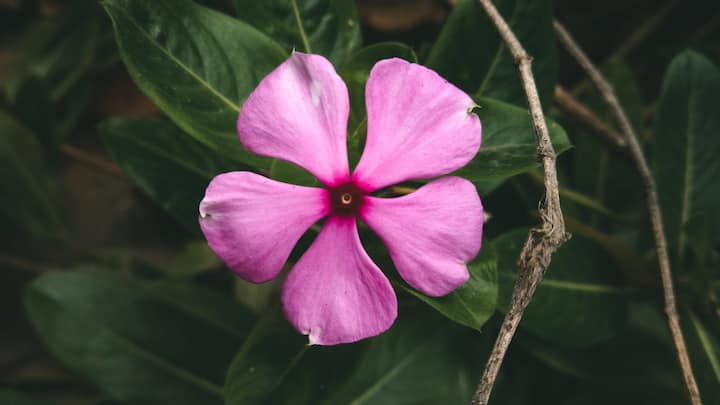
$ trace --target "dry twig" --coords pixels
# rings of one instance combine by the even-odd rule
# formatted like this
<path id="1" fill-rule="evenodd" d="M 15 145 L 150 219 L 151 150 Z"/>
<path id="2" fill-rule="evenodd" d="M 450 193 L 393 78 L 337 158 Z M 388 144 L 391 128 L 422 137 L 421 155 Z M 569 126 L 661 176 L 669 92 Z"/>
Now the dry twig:
<path id="1" fill-rule="evenodd" d="M 665 309 L 669 326 L 676 349 L 690 400 L 693 405 L 702 405 L 698 387 L 693 374 L 688 353 L 682 333 L 675 301 L 674 289 L 666 242 L 655 184 L 641 147 L 634 131 L 612 88 L 565 28 L 560 22 L 554 21 L 554 27 L 560 41 L 586 72 L 606 103 L 621 129 L 627 143 L 629 152 L 642 179 L 654 235 L 664 293 Z"/>
<path id="2" fill-rule="evenodd" d="M 612 58 L 623 58 L 640 46 L 646 40 L 660 27 L 671 14 L 672 9 L 677 5 L 677 0 L 668 0 L 656 13 L 648 18 L 634 31 L 623 42 L 619 47 L 608 55 L 600 64 L 602 66 L 609 62 Z M 571 92 L 576 95 L 585 90 L 591 83 L 587 80 L 583 80 L 571 89 Z"/>
<path id="3" fill-rule="evenodd" d="M 44 265 L 38 264 L 29 260 L 12 256 L 5 253 L 0 253 L 0 264 L 21 270 L 31 272 L 29 273 L 41 274 L 53 270 L 53 268 Z"/>
<path id="4" fill-rule="evenodd" d="M 518 263 L 520 269 L 509 307 L 492 351 L 488 359 L 479 384 L 472 401 L 473 405 L 482 405 L 487 404 L 504 357 L 524 312 L 550 263 L 552 255 L 569 237 L 565 230 L 564 220 L 560 205 L 557 176 L 555 164 L 556 156 L 548 132 L 531 68 L 531 58 L 524 49 L 511 29 L 490 0 L 478 0 L 495 26 L 510 52 L 518 68 L 528 102 L 532 122 L 536 135 L 537 155 L 543 167 L 545 194 L 545 203 L 540 209 L 541 227 L 532 229 L 520 255 Z"/>
<path id="5" fill-rule="evenodd" d="M 637 29 L 629 35 L 615 51 L 611 53 L 611 57 L 624 57 L 639 46 L 656 31 L 667 18 L 671 15 L 671 11 L 674 9 L 678 2 L 675 0 L 669 0 L 653 15 L 645 20 L 643 24 L 639 25 Z M 607 58 L 601 65 L 607 62 L 611 58 Z"/>
<path id="6" fill-rule="evenodd" d="M 68 144 L 63 144 L 60 149 L 63 154 L 87 165 L 98 169 L 115 176 L 122 177 L 124 176 L 122 169 L 113 162 L 100 157 Z"/>
<path id="7" fill-rule="evenodd" d="M 613 146 L 622 149 L 626 146 L 626 142 L 623 136 L 614 129 L 609 126 L 601 119 L 561 86 L 556 86 L 554 90 L 554 100 L 560 109 L 571 115 Z"/>

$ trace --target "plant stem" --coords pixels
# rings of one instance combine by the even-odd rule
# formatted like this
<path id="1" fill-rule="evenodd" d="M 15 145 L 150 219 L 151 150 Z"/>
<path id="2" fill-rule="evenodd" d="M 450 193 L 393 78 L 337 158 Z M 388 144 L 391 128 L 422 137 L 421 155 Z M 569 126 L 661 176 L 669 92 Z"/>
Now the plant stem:
<path id="1" fill-rule="evenodd" d="M 53 268 L 40 264 L 21 258 L 15 257 L 4 253 L 0 253 L 0 264 L 16 268 L 20 270 L 27 271 L 36 274 L 41 274 L 53 270 Z"/>
<path id="2" fill-rule="evenodd" d="M 122 169 L 114 163 L 103 158 L 85 151 L 69 144 L 65 144 L 60 147 L 61 152 L 65 155 L 87 165 L 103 171 L 112 175 L 120 177 L 124 176 Z"/>
<path id="3" fill-rule="evenodd" d="M 621 215 L 611 210 L 602 203 L 592 197 L 578 191 L 560 186 L 558 189 L 560 196 L 590 210 L 594 213 L 599 213 L 617 222 L 626 222 Z M 544 177 L 536 171 L 531 171 L 527 173 L 529 177 L 534 183 L 542 184 Z"/>
<path id="4" fill-rule="evenodd" d="M 622 135 L 609 126 L 589 109 L 561 86 L 556 86 L 554 90 L 554 100 L 560 109 L 571 115 L 584 124 L 591 130 L 602 137 L 607 142 L 616 147 L 621 149 L 626 147 L 626 142 Z"/>
<path id="5" fill-rule="evenodd" d="M 606 103 L 621 129 L 627 143 L 629 152 L 642 180 L 646 196 L 649 213 L 654 235 L 664 294 L 665 308 L 669 326 L 677 352 L 685 384 L 688 390 L 690 402 L 694 405 L 702 405 L 698 387 L 691 366 L 689 357 L 681 329 L 675 301 L 674 289 L 665 236 L 655 183 L 641 147 L 634 131 L 612 88 L 565 28 L 560 22 L 554 21 L 554 27 L 560 41 L 586 72 Z"/>
<path id="6" fill-rule="evenodd" d="M 301 39 L 303 43 L 304 51 L 307 53 L 312 53 L 308 38 L 304 29 L 299 9 L 297 4 L 297 0 L 291 0 L 291 4 L 292 6 L 293 12 Z"/>
<path id="7" fill-rule="evenodd" d="M 622 58 L 642 44 L 650 35 L 654 33 L 670 14 L 672 10 L 677 4 L 677 0 L 669 0 L 653 15 L 649 18 L 631 34 L 622 43 L 601 65 L 605 63 L 610 59 L 615 57 Z"/>
<path id="8" fill-rule="evenodd" d="M 519 257 L 518 263 L 520 270 L 513 292 L 510 304 L 499 333 L 489 357 L 472 401 L 473 405 L 486 405 L 489 399 L 502 362 L 524 312 L 550 263 L 552 255 L 570 236 L 566 233 L 559 197 L 557 174 L 555 165 L 556 155 L 551 142 L 531 68 L 532 59 L 524 49 L 511 29 L 490 0 L 478 0 L 497 29 L 517 65 L 528 102 L 530 114 L 536 137 L 537 158 L 542 162 L 544 178 L 545 201 L 540 210 L 541 226 L 531 230 Z"/>
<path id="9" fill-rule="evenodd" d="M 669 15 L 676 4 L 676 0 L 669 0 L 653 15 L 644 21 L 636 30 L 631 33 L 621 46 L 620 46 L 602 61 L 601 66 L 614 58 L 622 58 L 624 57 L 639 46 L 656 31 Z M 572 88 L 571 92 L 577 95 L 586 89 L 590 83 L 586 80 L 584 80 Z"/>

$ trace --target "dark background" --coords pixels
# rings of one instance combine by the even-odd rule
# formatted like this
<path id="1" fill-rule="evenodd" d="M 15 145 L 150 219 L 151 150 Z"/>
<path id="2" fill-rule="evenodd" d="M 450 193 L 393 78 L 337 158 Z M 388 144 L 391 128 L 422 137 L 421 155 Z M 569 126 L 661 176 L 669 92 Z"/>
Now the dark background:
<path id="1" fill-rule="evenodd" d="M 0 369 L 0 387 L 37 392 L 71 403 L 102 403 L 92 387 L 63 369 L 45 350 L 35 337 L 22 309 L 22 288 L 37 274 L 57 269 L 87 257 L 87 251 L 131 248 L 156 261 L 168 261 L 186 237 L 186 231 L 139 193 L 112 163 L 104 170 L 97 164 L 88 164 L 87 156 L 77 157 L 74 149 L 63 149 L 61 153 L 49 153 L 49 159 L 63 187 L 62 196 L 73 244 L 61 249 L 52 241 L 38 240 L 20 231 L 6 218 L 0 218 Z M 720 1 L 687 1 L 617 0 L 597 1 L 556 0 L 555 16 L 567 26 L 594 61 L 601 62 L 621 52 L 638 80 L 644 104 L 643 113 L 646 120 L 651 121 L 664 70 L 674 55 L 686 48 L 698 50 L 716 63 L 720 62 Z M 101 158 L 108 158 L 97 137 L 96 125 L 105 118 L 118 115 L 133 116 L 162 115 L 159 111 L 135 86 L 116 53 L 110 23 L 108 18 L 97 32 L 104 64 L 80 77 L 82 93 L 65 97 L 58 103 L 42 103 L 43 98 L 32 96 L 47 91 L 41 82 L 26 84 L 26 98 L 10 104 L 5 96 L 7 89 L 3 84 L 0 107 L 17 115 L 49 144 L 53 141 L 43 136 L 72 113 L 78 116 L 67 138 L 70 144 Z M 438 33 L 453 4 L 449 2 L 426 0 L 357 0 L 365 44 L 396 39 L 411 45 L 422 55 Z M 98 8 L 78 6 L 81 2 L 0 0 L 0 83 L 4 83 L 12 68 L 31 46 L 23 34 L 34 24 L 47 19 L 62 19 L 77 13 L 103 12 Z M 560 83 L 570 90 L 583 83 L 583 73 L 564 51 L 560 50 Z M 222 286 L 229 274 L 212 275 L 202 282 Z M 647 33 L 632 49 L 622 50 L 643 28 Z M 231 13 L 230 5 L 218 0 L 202 2 Z"/>

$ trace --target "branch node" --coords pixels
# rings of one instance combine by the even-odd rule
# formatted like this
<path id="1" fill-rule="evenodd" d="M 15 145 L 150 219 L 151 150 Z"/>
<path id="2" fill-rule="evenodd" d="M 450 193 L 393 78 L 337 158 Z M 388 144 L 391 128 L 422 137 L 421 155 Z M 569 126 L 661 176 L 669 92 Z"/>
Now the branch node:
<path id="1" fill-rule="evenodd" d="M 511 29 L 490 0 L 478 0 L 497 30 L 511 54 L 518 70 L 526 95 L 531 119 L 536 136 L 536 151 L 538 160 L 542 163 L 544 175 L 545 198 L 544 205 L 540 210 L 541 225 L 531 230 L 518 259 L 519 271 L 509 306 L 493 348 L 488 359 L 478 386 L 472 400 L 473 405 L 484 405 L 488 403 L 497 376 L 506 352 L 522 317 L 523 312 L 531 300 L 537 286 L 541 281 L 555 251 L 568 237 L 565 231 L 564 221 L 560 205 L 557 175 L 555 165 L 556 155 L 551 142 L 531 68 L 532 58 L 524 49 Z"/>

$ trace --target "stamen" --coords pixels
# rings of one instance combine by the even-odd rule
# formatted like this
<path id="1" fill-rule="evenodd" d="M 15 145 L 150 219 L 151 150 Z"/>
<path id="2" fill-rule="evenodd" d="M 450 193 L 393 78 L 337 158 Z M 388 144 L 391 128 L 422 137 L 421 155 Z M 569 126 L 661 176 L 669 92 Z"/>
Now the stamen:
<path id="1" fill-rule="evenodd" d="M 328 189 L 329 204 L 332 210 L 333 214 L 343 216 L 353 216 L 358 215 L 360 207 L 363 205 L 364 199 L 364 192 L 352 183 L 348 182 Z"/>

